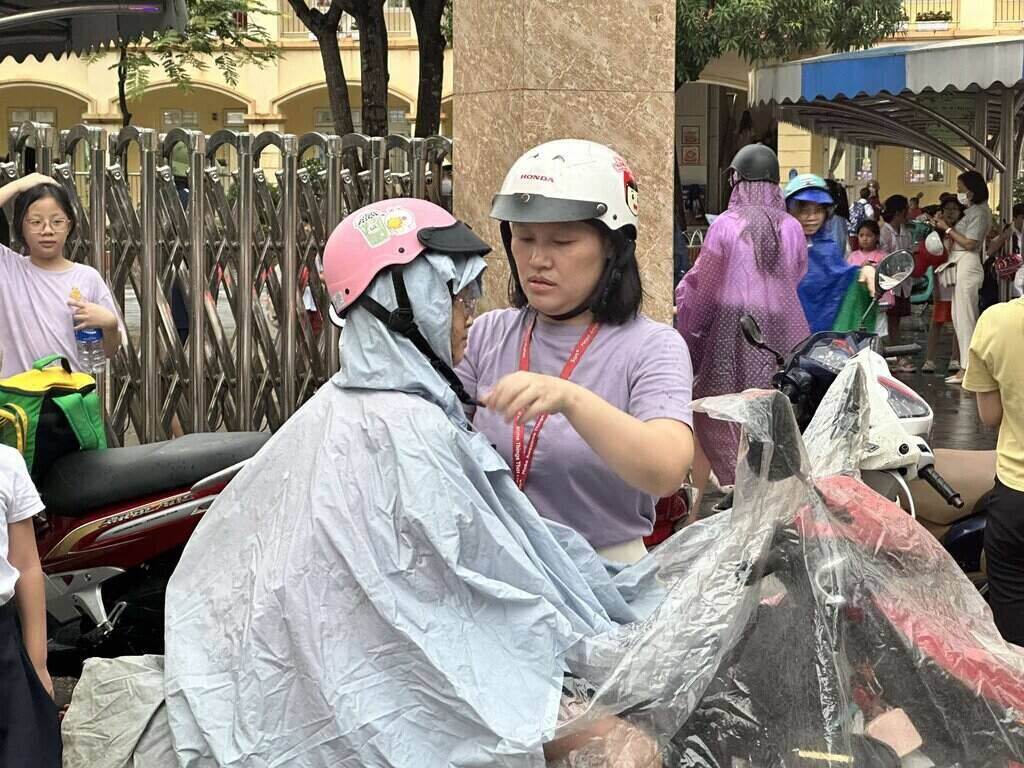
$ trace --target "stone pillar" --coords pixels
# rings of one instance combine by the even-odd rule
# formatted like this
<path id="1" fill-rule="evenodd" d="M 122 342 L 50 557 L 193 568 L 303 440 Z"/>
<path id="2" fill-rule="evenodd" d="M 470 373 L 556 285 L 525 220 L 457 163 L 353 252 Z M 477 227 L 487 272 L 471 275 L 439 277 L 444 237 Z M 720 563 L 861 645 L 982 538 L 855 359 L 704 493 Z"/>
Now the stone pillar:
<path id="1" fill-rule="evenodd" d="M 637 0 L 629 4 L 604 0 L 461 0 L 454 4 L 454 128 L 455 206 L 457 215 L 466 220 L 495 247 L 487 280 L 487 306 L 505 305 L 508 271 L 497 226 L 488 218 L 490 203 L 509 167 L 524 150 L 545 141 L 562 138 L 590 139 L 610 145 L 626 159 L 639 182 L 640 208 L 638 255 L 646 294 L 645 312 L 658 320 L 669 320 L 672 306 L 672 223 L 674 140 L 674 0 Z"/>

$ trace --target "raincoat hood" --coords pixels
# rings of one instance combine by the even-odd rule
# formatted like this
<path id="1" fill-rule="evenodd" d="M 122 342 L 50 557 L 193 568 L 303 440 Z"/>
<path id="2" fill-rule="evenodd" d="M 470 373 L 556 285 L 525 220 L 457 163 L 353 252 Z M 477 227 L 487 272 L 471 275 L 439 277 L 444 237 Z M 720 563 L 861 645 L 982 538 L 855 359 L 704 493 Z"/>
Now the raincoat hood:
<path id="1" fill-rule="evenodd" d="M 835 233 L 830 221 L 826 221 L 816 233 L 808 238 L 808 265 L 806 274 L 799 287 L 799 295 L 811 333 L 832 330 L 847 291 L 856 281 L 860 268 L 845 261 L 845 250 L 842 243 L 836 240 Z"/>
<path id="2" fill-rule="evenodd" d="M 728 394 L 751 388 L 769 388 L 775 369 L 772 358 L 745 341 L 740 330 L 740 319 L 747 314 L 754 316 L 765 331 L 766 341 L 775 349 L 791 350 L 810 333 L 796 289 L 807 270 L 807 244 L 799 222 L 787 213 L 779 185 L 773 183 L 741 181 L 732 190 L 729 207 L 709 228 L 697 262 L 679 284 L 676 294 L 676 326 L 688 345 L 695 372 L 693 391 L 695 398 Z M 699 413 L 694 416 L 699 437 L 720 483 L 733 484 L 739 443 L 739 428 L 733 423 L 711 419 Z"/>
<path id="3" fill-rule="evenodd" d="M 445 379 L 415 347 L 410 340 L 391 331 L 365 308 L 357 304 L 349 311 L 342 338 L 341 368 L 332 381 L 335 386 L 346 389 L 404 392 L 419 395 L 442 408 L 452 421 L 461 425 L 468 423 L 462 405 Z M 473 285 L 479 286 L 487 263 L 479 256 L 460 258 L 429 251 L 400 269 L 418 327 L 436 354 L 449 366 L 453 367 L 451 346 L 452 296 Z M 389 310 L 394 311 L 398 305 L 391 273 L 390 269 L 379 274 L 364 294 Z"/>

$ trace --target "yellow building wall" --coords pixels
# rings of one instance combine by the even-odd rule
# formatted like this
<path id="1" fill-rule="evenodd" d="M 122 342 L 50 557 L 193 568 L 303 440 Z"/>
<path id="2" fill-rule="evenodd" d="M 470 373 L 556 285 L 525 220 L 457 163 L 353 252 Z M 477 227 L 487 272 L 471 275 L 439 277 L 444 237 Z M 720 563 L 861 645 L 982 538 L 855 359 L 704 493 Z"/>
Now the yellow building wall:
<path id="1" fill-rule="evenodd" d="M 250 130 L 277 129 L 298 134 L 313 129 L 314 109 L 328 106 L 323 66 L 317 44 L 301 34 L 280 38 L 281 58 L 265 67 L 245 66 L 240 70 L 237 84 L 228 84 L 213 66 L 206 72 L 192 71 L 195 87 L 191 92 L 184 92 L 170 84 L 156 69 L 152 74 L 150 87 L 142 98 L 130 104 L 135 126 L 161 129 L 160 114 L 165 108 L 198 111 L 200 126 L 206 133 L 223 127 L 223 109 L 245 107 Z M 92 61 L 77 57 L 38 61 L 31 57 L 20 64 L 9 59 L 0 64 L 0 155 L 7 153 L 8 112 L 13 107 L 35 106 L 57 108 L 58 130 L 83 120 L 116 130 L 120 124 L 114 54 L 109 54 Z M 415 120 L 418 85 L 418 52 L 414 35 L 389 40 L 389 107 L 404 108 L 410 120 Z M 355 108 L 361 105 L 359 43 L 346 37 L 342 42 L 342 60 Z M 443 99 L 442 129 L 451 132 L 452 61 L 450 48 L 446 53 Z M 283 16 L 272 15 L 259 20 L 275 38 L 286 22 Z"/>
<path id="2" fill-rule="evenodd" d="M 778 127 L 778 151 L 781 175 L 784 183 L 790 171 L 795 170 L 800 174 L 807 173 L 821 174 L 824 169 L 825 141 L 822 137 L 815 135 L 804 129 L 788 123 L 780 123 Z"/>
<path id="3" fill-rule="evenodd" d="M 88 109 L 88 102 L 75 95 L 62 91 L 30 85 L 0 84 L 0 117 L 3 121 L 3 134 L 0 138 L 0 155 L 6 155 L 8 151 L 8 143 L 7 128 L 14 125 L 13 112 L 24 110 L 55 110 L 56 128 L 61 131 L 81 122 L 82 116 Z"/>
<path id="4" fill-rule="evenodd" d="M 901 194 L 907 197 L 920 196 L 922 205 L 937 204 L 941 192 L 956 192 L 956 178 L 960 171 L 955 167 L 947 163 L 945 181 L 940 182 L 913 184 L 907 182 L 906 174 L 908 163 L 908 151 L 901 147 L 884 146 L 878 148 L 877 156 L 878 164 L 875 176 L 878 181 L 883 197 L 896 194 Z"/>

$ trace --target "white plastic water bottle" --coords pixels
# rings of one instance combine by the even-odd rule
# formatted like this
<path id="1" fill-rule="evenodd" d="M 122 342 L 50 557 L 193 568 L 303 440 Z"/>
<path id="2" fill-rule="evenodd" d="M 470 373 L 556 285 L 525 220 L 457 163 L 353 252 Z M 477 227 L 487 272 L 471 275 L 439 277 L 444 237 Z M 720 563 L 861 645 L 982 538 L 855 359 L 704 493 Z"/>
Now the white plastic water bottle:
<path id="1" fill-rule="evenodd" d="M 103 332 L 99 329 L 83 329 L 75 332 L 75 337 L 79 361 L 83 372 L 94 375 L 103 372 L 105 368 L 106 358 L 103 347 Z"/>

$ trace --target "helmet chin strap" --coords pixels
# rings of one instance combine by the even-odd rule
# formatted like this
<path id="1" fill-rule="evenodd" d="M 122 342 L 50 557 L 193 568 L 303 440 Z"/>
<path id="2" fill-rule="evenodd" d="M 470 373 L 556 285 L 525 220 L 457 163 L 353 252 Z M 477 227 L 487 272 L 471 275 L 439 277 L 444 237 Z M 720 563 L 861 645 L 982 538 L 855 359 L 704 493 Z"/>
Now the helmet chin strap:
<path id="1" fill-rule="evenodd" d="M 461 402 L 465 405 L 476 407 L 481 405 L 467 393 L 460 379 L 454 371 L 433 349 L 418 327 L 408 295 L 400 267 L 395 267 L 391 272 L 398 307 L 392 312 L 364 293 L 357 301 L 391 331 L 407 338 L 422 355 L 427 358 L 433 368 L 442 376 Z"/>
<path id="2" fill-rule="evenodd" d="M 618 231 L 610 231 L 614 246 L 614 254 L 606 260 L 604 269 L 593 291 L 582 303 L 572 310 L 558 315 L 549 315 L 534 308 L 538 313 L 556 322 L 564 322 L 578 317 L 588 311 L 596 311 L 607 305 L 621 281 L 624 270 L 630 259 L 635 257 L 635 240 L 627 237 Z M 511 249 L 511 229 L 508 222 L 501 222 L 500 229 L 508 260 L 513 281 L 518 289 L 522 292 L 522 285 Z"/>

